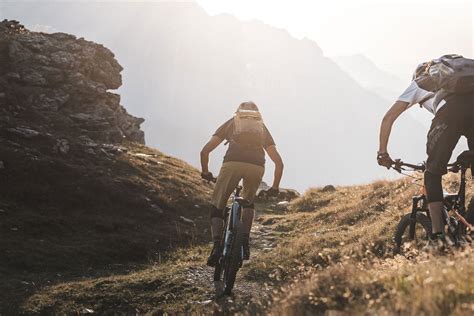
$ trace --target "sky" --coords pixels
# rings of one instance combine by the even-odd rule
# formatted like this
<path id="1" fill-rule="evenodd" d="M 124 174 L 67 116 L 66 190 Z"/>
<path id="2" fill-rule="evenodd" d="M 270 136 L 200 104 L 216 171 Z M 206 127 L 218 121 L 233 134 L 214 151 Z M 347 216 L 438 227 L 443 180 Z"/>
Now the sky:
<path id="1" fill-rule="evenodd" d="M 230 13 L 241 19 L 257 19 L 274 26 L 288 30 L 294 36 L 300 38 L 306 37 L 317 42 L 327 57 L 362 53 L 381 68 L 401 78 L 409 79 L 414 67 L 421 61 L 434 58 L 447 53 L 456 53 L 472 57 L 474 53 L 474 8 L 473 1 L 459 0 L 448 1 L 432 0 L 391 1 L 383 0 L 334 0 L 330 1 L 308 0 L 294 0 L 290 1 L 274 0 L 196 0 L 209 14 Z"/>
<path id="2" fill-rule="evenodd" d="M 466 56 L 474 57 L 474 0 L 468 0 L 311 0 L 118 0 L 55 0 L 59 2 L 171 2 L 196 2 L 212 15 L 223 13 L 229 13 L 243 20 L 256 19 L 276 27 L 285 29 L 298 39 L 306 37 L 315 41 L 322 49 L 325 55 L 329 57 L 344 55 L 363 54 L 375 63 L 379 68 L 408 81 L 416 65 L 422 61 L 431 59 L 447 53 L 457 53 Z M 0 0 L 0 2 L 34 2 L 37 0 Z"/>

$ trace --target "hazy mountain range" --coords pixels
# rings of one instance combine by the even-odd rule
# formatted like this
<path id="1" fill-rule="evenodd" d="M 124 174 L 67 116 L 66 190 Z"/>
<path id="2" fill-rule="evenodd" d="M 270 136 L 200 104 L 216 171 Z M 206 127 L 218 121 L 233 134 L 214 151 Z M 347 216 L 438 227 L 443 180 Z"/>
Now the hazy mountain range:
<path id="1" fill-rule="evenodd" d="M 350 74 L 353 78 L 365 88 L 376 93 L 383 98 L 387 99 L 389 101 L 394 101 L 404 90 L 408 86 L 409 78 L 403 80 L 381 69 L 365 56 L 361 54 L 354 55 L 340 56 L 333 57 L 334 61 L 345 71 Z"/>
<path id="2" fill-rule="evenodd" d="M 57 3 L 36 2 L 19 4 L 4 3 L 0 9 L 1 18 L 17 19 L 29 26 L 72 33 L 103 44 L 112 50 L 123 67 L 124 84 L 120 91 L 123 105 L 133 114 L 146 118 L 144 126 L 147 144 L 170 154 L 182 158 L 197 166 L 200 149 L 218 126 L 231 116 L 240 102 L 252 99 L 258 104 L 284 158 L 286 167 L 284 185 L 303 189 L 314 185 L 359 183 L 390 175 L 387 171 L 377 166 L 375 161 L 379 123 L 389 104 L 381 98 L 377 86 L 370 92 L 362 80 L 346 72 L 332 60 L 324 56 L 320 47 L 313 41 L 295 39 L 284 30 L 274 28 L 257 21 L 241 21 L 230 15 L 210 16 L 195 3 Z M 408 116 L 404 116 L 394 130 L 392 145 L 394 156 L 417 161 L 424 159 L 424 141 L 426 132 L 421 125 Z M 223 154 L 222 150 L 212 156 L 213 170 L 217 172 Z M 267 164 L 268 171 L 274 170 L 271 164 Z M 271 172 L 266 172 L 266 179 L 271 178 Z"/>

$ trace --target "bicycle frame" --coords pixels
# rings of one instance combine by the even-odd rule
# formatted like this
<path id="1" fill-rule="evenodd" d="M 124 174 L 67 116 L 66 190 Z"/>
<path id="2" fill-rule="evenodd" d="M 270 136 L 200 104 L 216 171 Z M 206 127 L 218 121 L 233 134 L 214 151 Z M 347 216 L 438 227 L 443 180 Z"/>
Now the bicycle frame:
<path id="1" fill-rule="evenodd" d="M 443 203 L 442 214 L 445 228 L 447 225 L 447 233 L 456 246 L 459 246 L 469 232 L 474 234 L 474 226 L 465 218 L 469 216 L 470 220 L 474 212 L 474 199 L 471 200 L 471 204 L 468 209 L 466 205 L 466 193 L 467 179 L 466 175 L 469 168 L 474 168 L 474 150 L 468 150 L 461 153 L 457 158 L 455 162 L 447 165 L 448 171 L 456 174 L 460 173 L 460 180 L 458 192 L 455 194 L 444 193 L 443 198 Z M 431 221 L 428 205 L 427 194 L 425 189 L 422 185 L 422 192 L 412 197 L 412 203 L 411 212 L 403 216 L 400 220 L 395 231 L 394 240 L 395 244 L 394 253 L 399 253 L 404 236 L 410 240 L 416 240 L 416 228 L 419 223 L 422 226 L 428 238 L 432 232 L 429 225 Z M 403 172 L 406 171 L 411 171 L 426 172 L 426 163 L 416 165 L 403 162 L 401 159 L 392 160 L 390 167 L 399 173 L 420 180 Z M 418 212 L 423 212 L 426 214 L 418 214 Z"/>
<path id="2" fill-rule="evenodd" d="M 457 170 L 455 169 L 450 171 L 457 173 L 459 170 L 461 173 L 460 186 L 457 194 L 455 195 L 446 196 L 443 201 L 444 207 L 443 215 L 447 226 L 454 239 L 456 245 L 459 241 L 462 227 L 457 222 L 453 223 L 448 211 L 452 211 L 458 220 L 466 227 L 474 231 L 474 227 L 464 218 L 466 212 L 466 208 L 465 204 L 466 200 L 466 179 L 467 167 L 462 166 Z M 418 211 L 425 212 L 430 219 L 430 216 L 427 204 L 427 199 L 425 193 L 415 196 L 412 198 L 412 209 L 410 217 L 409 236 L 410 240 L 415 238 L 416 215 Z"/>
<path id="3" fill-rule="evenodd" d="M 466 167 L 462 167 L 460 168 L 461 174 L 460 187 L 458 193 L 457 200 L 456 198 L 455 205 L 450 209 L 456 209 L 460 211 L 460 212 L 464 214 L 466 210 L 465 204 L 466 198 L 465 199 L 466 193 L 466 175 L 467 169 Z"/>
<path id="4" fill-rule="evenodd" d="M 232 239 L 233 233 L 233 228 L 236 224 L 241 218 L 242 208 L 240 204 L 235 199 L 241 196 L 240 195 L 242 188 L 243 187 L 237 186 L 232 197 L 232 204 L 230 208 L 226 208 L 225 217 L 227 220 L 224 227 L 224 247 L 223 254 L 225 258 L 228 254 L 229 250 Z M 241 250 L 241 259 L 243 255 L 243 250 Z"/>
<path id="5" fill-rule="evenodd" d="M 461 165 L 460 170 L 461 174 L 460 187 L 457 195 L 450 201 L 445 199 L 445 206 L 446 214 L 450 210 L 453 212 L 457 220 L 461 222 L 464 226 L 457 225 L 456 230 L 456 235 L 458 235 L 465 232 L 460 230 L 462 229 L 465 230 L 465 228 L 469 228 L 472 231 L 474 231 L 474 226 L 469 223 L 465 218 L 466 210 L 466 186 L 467 178 L 466 180 L 467 167 Z"/>

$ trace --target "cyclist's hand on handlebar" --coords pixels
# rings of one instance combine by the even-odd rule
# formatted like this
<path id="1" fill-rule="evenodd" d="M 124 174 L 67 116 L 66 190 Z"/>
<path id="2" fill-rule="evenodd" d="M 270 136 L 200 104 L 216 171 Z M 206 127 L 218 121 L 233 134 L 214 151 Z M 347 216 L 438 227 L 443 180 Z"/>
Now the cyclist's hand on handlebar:
<path id="1" fill-rule="evenodd" d="M 211 172 L 202 172 L 201 175 L 201 177 L 207 181 L 211 182 L 215 182 L 216 180 Z"/>
<path id="2" fill-rule="evenodd" d="M 271 197 L 277 197 L 279 193 L 279 189 L 277 188 L 272 187 L 270 188 L 269 189 L 265 191 L 266 195 L 266 196 Z"/>
<path id="3" fill-rule="evenodd" d="M 377 161 L 380 166 L 383 166 L 387 168 L 388 170 L 392 166 L 394 162 L 391 158 L 390 155 L 386 152 L 384 153 L 378 153 L 377 157 Z"/>

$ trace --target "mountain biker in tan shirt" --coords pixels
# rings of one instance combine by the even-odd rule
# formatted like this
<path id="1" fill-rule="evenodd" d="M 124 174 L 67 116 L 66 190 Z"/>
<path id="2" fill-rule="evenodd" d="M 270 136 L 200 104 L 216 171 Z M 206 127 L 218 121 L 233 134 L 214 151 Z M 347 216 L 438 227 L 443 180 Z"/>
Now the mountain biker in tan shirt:
<path id="1" fill-rule="evenodd" d="M 280 182 L 284 166 L 271 135 L 263 123 L 259 110 L 256 104 L 252 102 L 243 102 L 238 108 L 234 117 L 219 127 L 211 138 L 202 149 L 201 154 L 202 177 L 210 182 L 214 178 L 208 168 L 209 154 L 226 139 L 229 145 L 225 155 L 223 164 L 218 175 L 212 198 L 212 208 L 210 213 L 212 237 L 214 244 L 207 263 L 210 266 L 215 266 L 222 250 L 220 244 L 224 222 L 224 210 L 232 192 L 242 179 L 243 185 L 242 197 L 250 203 L 250 207 L 244 209 L 242 213 L 242 220 L 245 230 L 245 236 L 243 244 L 244 254 L 244 261 L 250 258 L 249 237 L 254 215 L 253 201 L 264 174 L 265 156 L 265 151 L 275 164 L 274 181 L 272 187 L 266 192 L 270 196 L 278 195 Z M 257 122 L 253 127 L 253 132 L 239 133 L 240 128 L 239 117 L 253 117 Z"/>

